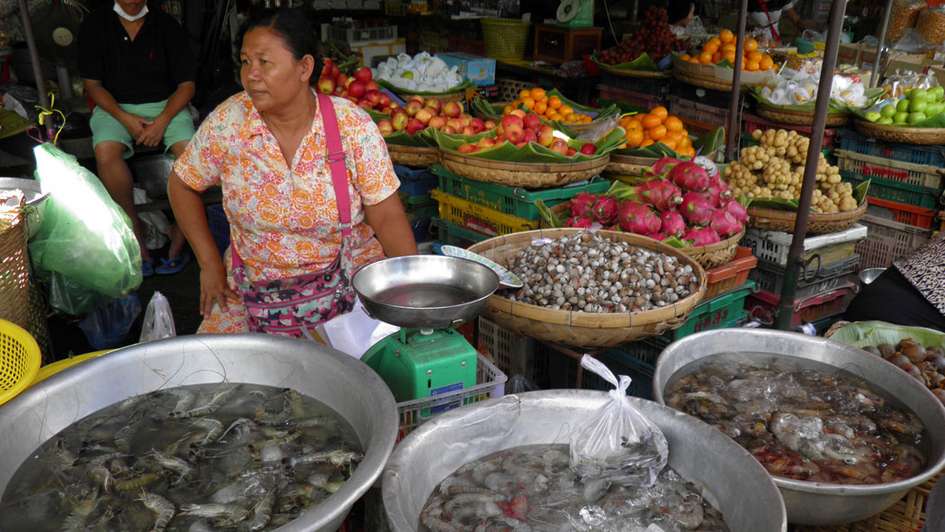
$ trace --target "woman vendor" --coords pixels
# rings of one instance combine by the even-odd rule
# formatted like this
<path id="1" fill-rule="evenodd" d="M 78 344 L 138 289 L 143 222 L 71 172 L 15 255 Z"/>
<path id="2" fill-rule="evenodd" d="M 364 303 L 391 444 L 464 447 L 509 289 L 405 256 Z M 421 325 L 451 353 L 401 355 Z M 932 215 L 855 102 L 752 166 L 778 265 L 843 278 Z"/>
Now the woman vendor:
<path id="1" fill-rule="evenodd" d="M 314 71 L 321 66 L 315 55 L 314 33 L 304 14 L 284 9 L 250 22 L 242 39 L 240 76 L 244 91 L 223 102 L 207 117 L 170 174 L 169 195 L 174 213 L 197 258 L 200 268 L 202 333 L 266 332 L 300 337 L 317 325 L 351 309 L 355 298 L 349 280 L 357 268 L 387 256 L 416 254 L 416 244 L 397 192 L 399 185 L 382 136 L 368 114 L 348 100 L 317 94 L 310 88 Z M 231 247 L 222 258 L 210 232 L 200 194 L 216 184 L 222 186 L 224 207 L 231 225 Z"/>

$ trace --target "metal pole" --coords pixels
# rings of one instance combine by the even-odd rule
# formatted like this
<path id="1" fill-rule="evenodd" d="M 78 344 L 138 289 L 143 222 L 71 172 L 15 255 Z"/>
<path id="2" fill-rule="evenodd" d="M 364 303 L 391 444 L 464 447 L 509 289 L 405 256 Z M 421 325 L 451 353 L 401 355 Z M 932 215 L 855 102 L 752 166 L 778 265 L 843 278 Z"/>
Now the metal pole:
<path id="1" fill-rule="evenodd" d="M 740 135 L 740 86 L 743 63 L 743 57 L 745 40 L 748 0 L 741 0 L 738 18 L 736 54 L 736 59 L 735 63 L 728 120 L 726 126 L 726 162 L 734 161 L 736 157 L 737 146 Z"/>
<path id="2" fill-rule="evenodd" d="M 894 7 L 894 0 L 888 0 L 879 32 L 876 54 L 873 64 L 870 80 L 868 86 L 871 87 L 877 87 L 879 80 L 879 74 L 883 52 L 886 42 L 886 35 L 892 11 Z"/>
<path id="3" fill-rule="evenodd" d="M 27 0 L 18 0 L 18 4 L 25 38 L 27 42 L 38 94 L 39 102 L 42 107 L 48 108 L 49 102 L 45 81 L 43 76 L 41 64 L 32 28 L 27 2 Z"/>
<path id="4" fill-rule="evenodd" d="M 791 245 L 788 258 L 784 281 L 776 323 L 777 329 L 790 330 L 793 316 L 793 308 L 795 299 L 797 274 L 802 264 L 803 244 L 806 237 L 813 192 L 816 186 L 816 173 L 821 150 L 831 91 L 833 75 L 836 63 L 846 4 L 846 0 L 834 0 L 832 5 L 828 32 L 816 102 L 815 115 L 806 162 L 802 188 Z"/>

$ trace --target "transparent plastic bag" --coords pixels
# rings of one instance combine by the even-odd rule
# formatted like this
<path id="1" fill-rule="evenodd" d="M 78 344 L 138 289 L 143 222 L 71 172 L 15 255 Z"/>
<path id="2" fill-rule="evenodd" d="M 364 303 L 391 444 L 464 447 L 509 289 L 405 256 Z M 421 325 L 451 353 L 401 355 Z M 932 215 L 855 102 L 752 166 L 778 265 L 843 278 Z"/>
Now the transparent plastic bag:
<path id="1" fill-rule="evenodd" d="M 102 300 L 122 297 L 138 287 L 142 281 L 140 249 L 127 215 L 111 198 L 98 177 L 80 165 L 73 156 L 67 154 L 51 144 L 47 143 L 34 148 L 37 167 L 36 176 L 49 196 L 45 203 L 43 222 L 29 247 L 32 263 L 40 278 L 54 287 L 50 293 L 50 304 L 60 311 L 74 315 L 84 315 Z"/>
<path id="2" fill-rule="evenodd" d="M 570 463 L 572 468 L 582 479 L 585 485 L 593 485 L 595 481 L 601 483 L 640 486 L 652 486 L 668 461 L 668 443 L 661 430 L 633 407 L 626 394 L 631 382 L 630 376 L 620 375 L 619 380 L 604 364 L 590 356 L 584 355 L 581 361 L 581 366 L 611 383 L 616 388 L 608 392 L 610 399 L 591 419 L 589 423 L 572 432 L 570 439 Z"/>
<path id="3" fill-rule="evenodd" d="M 597 123 L 591 125 L 588 129 L 577 135 L 576 139 L 594 143 L 607 135 L 619 126 L 619 115 L 615 115 Z"/>
<path id="4" fill-rule="evenodd" d="M 168 300 L 160 291 L 155 291 L 150 300 L 145 313 L 139 342 L 146 342 L 174 337 L 176 336 L 176 331 L 172 311 Z"/>

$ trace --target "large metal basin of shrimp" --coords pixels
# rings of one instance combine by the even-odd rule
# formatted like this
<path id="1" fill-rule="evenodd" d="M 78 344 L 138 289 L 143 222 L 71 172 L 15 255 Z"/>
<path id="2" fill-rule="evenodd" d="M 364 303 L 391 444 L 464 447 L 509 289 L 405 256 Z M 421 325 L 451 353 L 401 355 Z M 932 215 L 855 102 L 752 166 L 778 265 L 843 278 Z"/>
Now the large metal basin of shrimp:
<path id="1" fill-rule="evenodd" d="M 263 335 L 208 335 L 182 337 L 132 346 L 73 367 L 34 386 L 0 409 L 0 494 L 17 469 L 38 446 L 77 420 L 127 398 L 161 389 L 185 385 L 226 382 L 255 384 L 290 388 L 327 404 L 352 425 L 364 450 L 364 459 L 341 489 L 321 503 L 306 510 L 297 519 L 282 527 L 280 531 L 328 531 L 337 529 L 352 506 L 379 477 L 394 445 L 398 421 L 395 402 L 387 386 L 372 370 L 352 357 L 310 342 Z"/>
<path id="2" fill-rule="evenodd" d="M 571 429 L 582 424 L 609 399 L 607 393 L 581 390 L 549 390 L 512 395 L 462 408 L 441 415 L 418 428 L 399 444 L 384 471 L 382 492 L 385 511 L 394 532 L 413 532 L 419 529 L 419 514 L 436 486 L 461 466 L 501 450 L 533 444 L 567 444 Z M 785 532 L 787 528 L 786 512 L 778 490 L 762 466 L 744 449 L 702 421 L 653 402 L 631 397 L 631 403 L 663 431 L 669 443 L 669 465 L 685 478 L 704 485 L 732 532 Z"/>
<path id="3" fill-rule="evenodd" d="M 722 329 L 691 335 L 668 346 L 659 357 L 653 383 L 655 399 L 665 405 L 664 391 L 674 375 L 691 362 L 717 354 L 738 352 L 759 353 L 810 360 L 840 368 L 863 379 L 877 389 L 896 399 L 919 417 L 923 423 L 927 434 L 927 464 L 920 474 L 903 481 L 870 485 L 856 485 L 813 482 L 773 477 L 783 496 L 790 523 L 819 526 L 839 525 L 861 520 L 881 512 L 897 502 L 912 488 L 924 483 L 945 467 L 945 409 L 924 385 L 885 360 L 855 348 L 815 337 L 778 331 L 749 329 Z"/>

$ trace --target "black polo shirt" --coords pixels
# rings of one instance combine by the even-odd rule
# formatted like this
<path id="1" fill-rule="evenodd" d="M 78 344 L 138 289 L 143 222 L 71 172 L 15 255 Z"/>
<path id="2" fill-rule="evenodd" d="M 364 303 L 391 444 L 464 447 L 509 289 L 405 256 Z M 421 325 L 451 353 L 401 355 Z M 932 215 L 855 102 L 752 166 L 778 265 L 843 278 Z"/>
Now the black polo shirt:
<path id="1" fill-rule="evenodd" d="M 111 8 L 98 10 L 86 17 L 81 26 L 78 39 L 79 51 L 79 73 L 82 78 L 101 81 L 103 85 L 119 103 L 134 104 L 162 101 L 168 98 L 182 82 L 195 81 L 195 61 L 188 43 L 188 36 L 174 18 L 158 9 L 150 10 L 135 39 L 131 40 L 115 12 Z"/>

